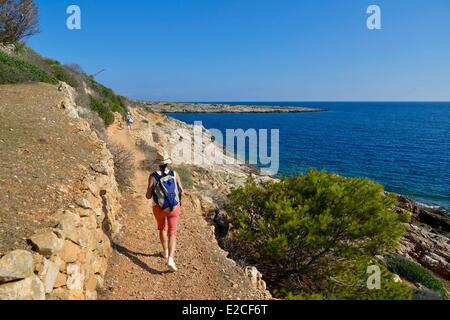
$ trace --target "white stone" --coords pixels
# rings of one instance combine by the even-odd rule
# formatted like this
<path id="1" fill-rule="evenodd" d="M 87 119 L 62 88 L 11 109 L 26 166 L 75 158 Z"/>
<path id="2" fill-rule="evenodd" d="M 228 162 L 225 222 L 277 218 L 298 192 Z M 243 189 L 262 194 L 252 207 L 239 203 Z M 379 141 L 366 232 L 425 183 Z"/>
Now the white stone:
<path id="1" fill-rule="evenodd" d="M 77 264 L 69 264 L 67 267 L 67 273 L 68 277 L 67 282 L 67 288 L 70 290 L 83 290 L 84 280 L 84 274 L 81 270 L 80 266 Z"/>
<path id="2" fill-rule="evenodd" d="M 43 284 L 40 279 L 36 276 L 32 276 L 23 280 L 5 284 L 0 285 L 0 300 L 45 300 L 45 289 Z"/>
<path id="3" fill-rule="evenodd" d="M 8 282 L 13 281 L 24 279 L 32 275 L 33 273 L 33 258 L 31 253 L 27 251 L 23 250 L 16 250 L 8 253 L 0 259 L 0 283 Z"/>

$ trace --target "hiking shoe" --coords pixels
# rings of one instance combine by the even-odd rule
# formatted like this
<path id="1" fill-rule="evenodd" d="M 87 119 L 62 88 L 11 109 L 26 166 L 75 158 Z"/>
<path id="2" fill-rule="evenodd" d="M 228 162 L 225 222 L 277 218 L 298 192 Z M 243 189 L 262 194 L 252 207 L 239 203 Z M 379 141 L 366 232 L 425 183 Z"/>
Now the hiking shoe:
<path id="1" fill-rule="evenodd" d="M 172 270 L 170 271 L 176 272 L 178 271 L 177 267 L 173 258 L 171 257 L 169 257 L 168 260 L 168 267 Z"/>

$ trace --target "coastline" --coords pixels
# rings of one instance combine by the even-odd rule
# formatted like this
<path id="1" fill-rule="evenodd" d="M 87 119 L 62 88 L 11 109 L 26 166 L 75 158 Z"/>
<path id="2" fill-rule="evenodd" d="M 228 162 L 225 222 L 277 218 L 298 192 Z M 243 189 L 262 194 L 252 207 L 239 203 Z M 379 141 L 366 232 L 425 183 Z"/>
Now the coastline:
<path id="1" fill-rule="evenodd" d="M 409 197 L 392 192 L 398 199 L 398 205 L 392 209 L 399 213 L 410 213 L 411 221 L 406 224 L 407 231 L 400 243 L 396 253 L 417 263 L 444 279 L 450 279 L 449 257 L 450 247 L 449 239 L 450 235 L 450 217 L 449 213 L 440 208 L 432 208 L 425 206 Z M 241 186 L 251 179 L 255 183 L 261 183 L 267 181 L 276 181 L 281 177 L 272 177 L 264 175 L 257 166 L 251 165 L 239 160 L 233 164 L 215 164 L 213 160 L 206 155 L 202 155 L 203 164 L 201 166 L 193 164 L 187 164 L 193 179 L 193 191 L 199 194 L 199 201 L 211 204 L 211 211 L 203 213 L 210 224 L 215 224 L 214 214 L 218 212 L 226 218 L 227 214 L 223 209 L 228 196 L 232 190 Z M 171 135 L 177 129 L 186 129 L 185 133 L 192 132 L 193 125 L 187 123 L 163 114 L 154 112 L 149 112 L 143 108 L 137 108 L 133 113 L 137 119 L 146 119 L 149 124 L 148 129 L 152 131 L 152 136 L 162 143 L 171 152 L 175 144 L 179 143 L 179 137 Z M 236 157 L 230 151 L 215 143 L 216 152 L 222 153 L 226 157 Z M 206 142 L 212 134 L 205 128 L 204 133 Z M 151 126 L 151 123 L 157 123 L 164 122 L 162 126 Z M 227 240 L 218 238 L 219 244 Z M 190 147 L 189 139 L 184 140 Z M 149 132 L 145 130 L 141 133 Z M 222 248 L 227 251 L 227 247 Z"/>
<path id="2" fill-rule="evenodd" d="M 165 114 L 188 113 L 220 114 L 229 113 L 227 114 L 248 113 L 258 113 L 262 114 L 267 113 L 307 113 L 326 112 L 329 110 L 321 109 L 300 107 L 278 106 L 239 105 L 223 104 L 193 103 L 162 102 L 138 102 L 139 105 L 146 110 Z"/>

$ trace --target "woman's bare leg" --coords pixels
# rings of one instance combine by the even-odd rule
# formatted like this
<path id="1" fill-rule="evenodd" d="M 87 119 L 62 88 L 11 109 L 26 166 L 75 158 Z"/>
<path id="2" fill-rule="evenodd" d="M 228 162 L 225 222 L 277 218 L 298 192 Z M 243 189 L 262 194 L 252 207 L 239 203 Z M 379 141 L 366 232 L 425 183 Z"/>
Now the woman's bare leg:
<path id="1" fill-rule="evenodd" d="M 173 258 L 174 258 L 175 253 L 176 249 L 176 235 L 170 235 L 169 238 L 169 256 Z"/>
<path id="2" fill-rule="evenodd" d="M 163 248 L 163 252 L 165 256 L 165 258 L 168 258 L 169 252 L 169 245 L 168 234 L 166 230 L 162 230 L 164 231 L 160 231 L 159 236 L 160 234 L 160 240 Z"/>

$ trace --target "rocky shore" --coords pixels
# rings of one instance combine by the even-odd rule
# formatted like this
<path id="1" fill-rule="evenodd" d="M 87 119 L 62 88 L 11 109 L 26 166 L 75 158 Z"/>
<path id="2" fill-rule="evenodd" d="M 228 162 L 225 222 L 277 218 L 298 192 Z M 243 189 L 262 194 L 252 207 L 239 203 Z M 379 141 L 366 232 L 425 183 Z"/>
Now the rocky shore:
<path id="1" fill-rule="evenodd" d="M 183 103 L 152 102 L 151 102 L 141 102 L 139 105 L 147 110 L 160 113 L 291 113 L 324 112 L 327 110 L 301 107 L 273 106 L 240 105 L 221 104 Z"/>
<path id="2" fill-rule="evenodd" d="M 413 260 L 435 273 L 447 281 L 450 280 L 450 215 L 446 212 L 440 209 L 434 209 L 423 206 L 412 200 L 403 196 L 399 196 L 399 211 L 405 210 L 411 212 L 412 216 L 412 220 L 407 233 L 400 243 L 399 254 L 405 257 Z"/>

